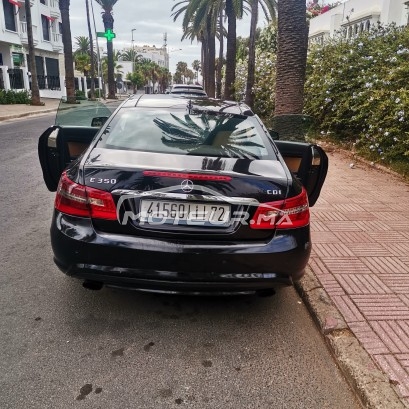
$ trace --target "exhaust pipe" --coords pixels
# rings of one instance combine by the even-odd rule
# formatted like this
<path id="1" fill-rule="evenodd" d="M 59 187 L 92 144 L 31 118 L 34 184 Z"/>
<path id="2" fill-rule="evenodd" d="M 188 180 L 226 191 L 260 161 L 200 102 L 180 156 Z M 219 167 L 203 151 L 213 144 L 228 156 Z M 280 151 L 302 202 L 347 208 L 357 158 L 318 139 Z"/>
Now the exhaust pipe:
<path id="1" fill-rule="evenodd" d="M 93 290 L 95 291 L 100 290 L 103 288 L 103 284 L 102 282 L 87 280 L 85 280 L 82 285 L 83 285 L 83 287 L 89 290 Z"/>
<path id="2" fill-rule="evenodd" d="M 267 289 L 263 290 L 260 290 L 255 293 L 260 297 L 270 297 L 274 295 L 275 295 L 276 292 L 275 289 Z"/>

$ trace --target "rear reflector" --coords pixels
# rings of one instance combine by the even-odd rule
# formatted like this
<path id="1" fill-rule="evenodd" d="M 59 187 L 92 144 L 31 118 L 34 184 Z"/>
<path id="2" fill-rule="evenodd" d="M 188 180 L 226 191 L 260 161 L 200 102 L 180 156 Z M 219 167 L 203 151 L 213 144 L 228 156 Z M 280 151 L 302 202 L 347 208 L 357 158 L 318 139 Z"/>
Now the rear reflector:
<path id="1" fill-rule="evenodd" d="M 282 201 L 270 202 L 261 204 L 257 209 L 250 223 L 250 227 L 253 229 L 287 229 L 303 227 L 308 225 L 310 220 L 308 197 L 304 188 L 300 194 Z"/>
<path id="2" fill-rule="evenodd" d="M 143 175 L 146 176 L 164 177 L 173 178 L 188 179 L 192 180 L 213 181 L 229 181 L 232 179 L 230 176 L 212 175 L 205 174 L 187 173 L 176 172 L 162 171 L 151 171 L 145 170 L 147 171 L 143 171 Z"/>
<path id="3" fill-rule="evenodd" d="M 108 192 L 78 184 L 69 179 L 64 171 L 60 179 L 55 200 L 55 208 L 59 211 L 63 213 L 76 216 L 87 217 L 109 220 L 117 220 L 116 207 L 111 194 Z"/>

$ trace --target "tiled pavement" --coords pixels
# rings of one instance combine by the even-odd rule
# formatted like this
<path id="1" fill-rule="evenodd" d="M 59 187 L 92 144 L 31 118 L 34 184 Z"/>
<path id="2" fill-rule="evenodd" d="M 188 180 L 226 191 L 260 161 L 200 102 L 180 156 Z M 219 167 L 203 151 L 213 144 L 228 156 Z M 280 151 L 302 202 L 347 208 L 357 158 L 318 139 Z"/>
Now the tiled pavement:
<path id="1" fill-rule="evenodd" d="M 382 370 L 389 375 L 392 384 L 396 385 L 408 405 L 409 403 L 409 185 L 394 176 L 364 165 L 356 165 L 351 170 L 350 165 L 351 160 L 341 153 L 329 153 L 330 166 L 328 176 L 319 200 L 312 210 L 312 229 L 313 249 L 310 265 L 322 285 L 342 314 L 350 328 L 363 346 Z"/>

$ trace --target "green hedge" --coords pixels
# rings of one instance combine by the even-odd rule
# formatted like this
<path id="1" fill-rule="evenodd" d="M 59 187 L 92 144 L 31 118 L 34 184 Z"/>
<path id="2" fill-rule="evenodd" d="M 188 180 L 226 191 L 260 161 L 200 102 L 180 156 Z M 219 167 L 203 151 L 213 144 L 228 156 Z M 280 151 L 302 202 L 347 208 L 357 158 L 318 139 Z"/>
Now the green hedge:
<path id="1" fill-rule="evenodd" d="M 0 90 L 0 104 L 30 104 L 31 101 L 29 92 L 25 91 L 16 91 L 8 90 L 10 91 Z"/>
<path id="2" fill-rule="evenodd" d="M 317 120 L 318 130 L 320 134 L 342 142 L 349 142 L 374 160 L 387 163 L 400 162 L 409 162 L 409 95 L 408 91 L 409 71 L 409 27 L 385 26 L 379 26 L 350 40 L 340 37 L 329 40 L 325 45 L 313 48 L 309 54 L 305 92 L 305 112 Z"/>

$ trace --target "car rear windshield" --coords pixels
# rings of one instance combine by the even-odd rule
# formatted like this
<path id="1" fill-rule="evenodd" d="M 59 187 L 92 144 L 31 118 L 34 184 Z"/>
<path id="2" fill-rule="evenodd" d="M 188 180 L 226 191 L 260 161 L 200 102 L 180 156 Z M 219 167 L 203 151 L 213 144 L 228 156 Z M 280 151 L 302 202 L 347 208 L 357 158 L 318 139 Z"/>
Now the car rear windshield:
<path id="1" fill-rule="evenodd" d="M 265 159 L 274 157 L 271 145 L 265 133 L 256 118 L 227 114 L 223 115 L 203 112 L 189 113 L 184 110 L 170 112 L 165 110 L 149 110 L 141 108 L 125 108 L 118 112 L 103 132 L 97 146 L 108 149 L 131 150 L 174 154 L 239 158 Z"/>

